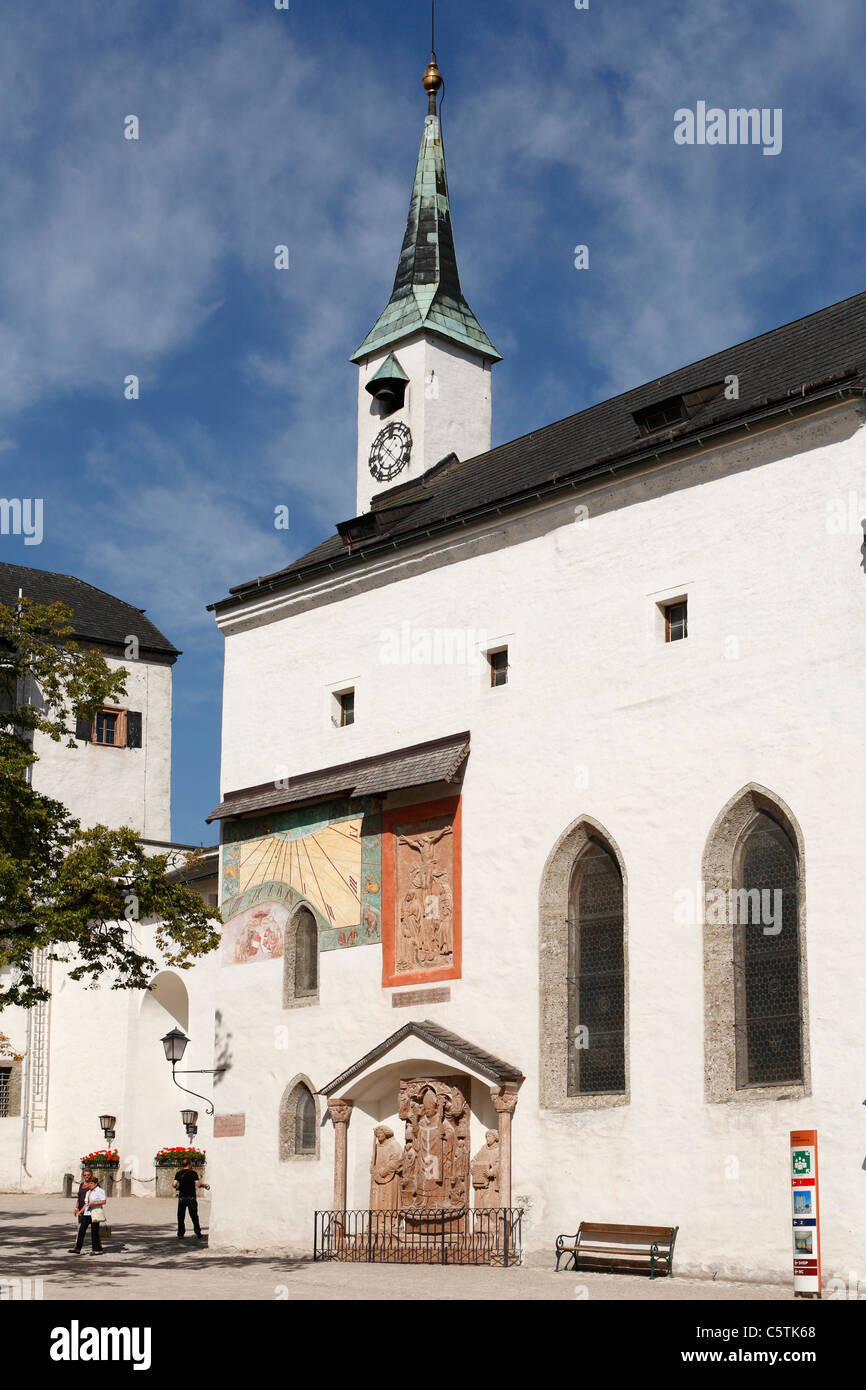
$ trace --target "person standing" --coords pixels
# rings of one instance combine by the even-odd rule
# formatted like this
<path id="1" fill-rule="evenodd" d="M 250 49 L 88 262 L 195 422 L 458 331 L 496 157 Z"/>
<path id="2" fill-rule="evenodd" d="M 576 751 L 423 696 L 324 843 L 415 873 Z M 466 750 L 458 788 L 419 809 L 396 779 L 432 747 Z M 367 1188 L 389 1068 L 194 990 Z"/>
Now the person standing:
<path id="1" fill-rule="evenodd" d="M 185 1213 L 189 1211 L 195 1235 L 199 1240 L 204 1238 L 200 1226 L 198 1212 L 197 1189 L 202 1188 L 209 1190 L 209 1185 L 201 1182 L 197 1171 L 193 1169 L 189 1157 L 182 1159 L 182 1168 L 176 1172 L 173 1184 L 178 1192 L 177 1225 L 177 1238 L 183 1238 L 185 1234 Z"/>
<path id="2" fill-rule="evenodd" d="M 93 1177 L 92 1169 L 84 1169 L 82 1175 L 77 1194 L 75 1210 L 75 1215 L 76 1219 L 80 1217 L 84 1208 L 84 1201 L 88 1185 Z"/>
<path id="3" fill-rule="evenodd" d="M 83 1184 L 85 1191 L 83 1207 L 79 1216 L 79 1227 L 76 1245 L 69 1249 L 71 1253 L 80 1254 L 89 1227 L 91 1235 L 91 1255 L 102 1255 L 103 1251 L 101 1243 L 100 1222 L 93 1219 L 94 1212 L 104 1208 L 107 1200 L 105 1192 L 92 1176 L 89 1181 Z"/>

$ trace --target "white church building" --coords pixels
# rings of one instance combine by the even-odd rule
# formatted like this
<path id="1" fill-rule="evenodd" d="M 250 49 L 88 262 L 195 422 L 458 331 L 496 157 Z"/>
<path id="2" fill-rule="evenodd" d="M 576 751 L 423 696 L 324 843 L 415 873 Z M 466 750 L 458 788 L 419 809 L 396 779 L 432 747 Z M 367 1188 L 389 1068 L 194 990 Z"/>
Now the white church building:
<path id="1" fill-rule="evenodd" d="M 357 513 L 286 570 L 240 583 L 212 608 L 225 640 L 221 825 L 223 938 L 216 990 L 225 1073 L 211 1142 L 212 1246 L 299 1251 L 343 1254 L 387 1217 L 395 1248 L 435 1213 L 491 1210 L 531 1257 L 551 1259 L 555 1236 L 588 1221 L 679 1226 L 675 1269 L 789 1279 L 792 1266 L 789 1132 L 818 1130 L 824 1277 L 856 1268 L 864 1250 L 865 1077 L 861 1066 L 866 886 L 862 872 L 866 787 L 863 518 L 866 483 L 866 295 L 856 296 L 491 449 L 491 382 L 499 355 L 467 304 L 458 277 L 437 101 L 438 68 L 424 74 L 429 103 L 394 288 L 385 310 L 352 357 L 358 368 Z"/>

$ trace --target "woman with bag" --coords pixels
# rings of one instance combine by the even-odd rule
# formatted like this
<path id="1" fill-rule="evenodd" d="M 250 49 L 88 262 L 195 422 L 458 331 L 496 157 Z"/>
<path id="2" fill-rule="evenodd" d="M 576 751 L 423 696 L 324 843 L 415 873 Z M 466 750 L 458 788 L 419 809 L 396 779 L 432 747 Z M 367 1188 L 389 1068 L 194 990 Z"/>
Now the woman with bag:
<path id="1" fill-rule="evenodd" d="M 91 1233 L 91 1255 L 99 1255 L 103 1253 L 101 1242 L 100 1226 L 105 1220 L 106 1193 L 98 1184 L 93 1177 L 85 1184 L 84 1206 L 79 1217 L 79 1227 L 76 1246 L 69 1249 L 71 1253 L 80 1254 L 88 1227 Z"/>

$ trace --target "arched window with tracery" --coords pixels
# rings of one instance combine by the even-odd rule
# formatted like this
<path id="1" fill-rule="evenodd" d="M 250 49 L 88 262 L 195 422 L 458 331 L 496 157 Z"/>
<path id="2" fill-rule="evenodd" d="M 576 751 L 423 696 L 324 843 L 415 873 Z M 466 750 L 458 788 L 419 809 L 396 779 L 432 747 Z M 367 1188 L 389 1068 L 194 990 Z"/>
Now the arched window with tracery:
<path id="1" fill-rule="evenodd" d="M 626 1088 L 625 1046 L 624 886 L 616 858 L 600 839 L 589 838 L 574 867 L 569 898 L 568 963 L 568 1034 L 569 1040 L 567 1092 L 568 1096 L 625 1092 Z"/>
<path id="2" fill-rule="evenodd" d="M 319 1116 L 315 1097 L 306 1079 L 300 1077 L 289 1083 L 284 1094 L 280 1109 L 279 1146 L 281 1159 L 317 1157 L 319 1150 L 318 1138 Z"/>
<path id="3" fill-rule="evenodd" d="M 760 1088 L 768 1098 L 790 1099 L 811 1091 L 808 991 L 806 964 L 806 852 L 803 834 L 790 807 L 772 789 L 750 782 L 727 801 L 711 827 L 703 855 L 704 1077 L 706 1099 L 713 1102 L 732 1102 Z"/>
<path id="4" fill-rule="evenodd" d="M 730 915 L 734 936 L 734 1003 L 737 1088 L 803 1081 L 799 907 L 799 871 L 797 847 L 781 824 L 762 809 L 746 825 L 734 856 Z"/>

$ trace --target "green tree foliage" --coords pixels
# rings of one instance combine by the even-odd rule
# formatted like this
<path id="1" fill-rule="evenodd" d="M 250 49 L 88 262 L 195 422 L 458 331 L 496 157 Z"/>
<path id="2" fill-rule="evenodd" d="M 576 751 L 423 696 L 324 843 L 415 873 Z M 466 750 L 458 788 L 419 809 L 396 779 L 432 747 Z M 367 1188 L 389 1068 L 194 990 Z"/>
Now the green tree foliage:
<path id="1" fill-rule="evenodd" d="M 12 966 L 0 988 L 0 1009 L 13 1004 L 30 1007 L 49 995 L 35 983 L 31 967 L 32 952 L 38 948 L 69 965 L 71 977 L 118 988 L 145 989 L 162 963 L 185 969 L 219 944 L 219 918 L 194 891 L 168 876 L 169 857 L 148 855 L 137 833 L 128 828 L 84 827 L 61 804 L 32 788 L 31 771 L 38 762 L 38 737 L 45 736 L 81 752 L 74 736 L 76 719 L 89 719 L 106 704 L 116 704 L 126 691 L 127 669 L 112 670 L 99 650 L 83 648 L 72 639 L 71 611 L 61 604 L 39 605 L 22 598 L 13 610 L 0 604 L 0 966 Z M 161 963 L 143 951 L 141 922 L 151 926 Z M 194 868 L 200 853 L 187 856 L 187 867 Z"/>

